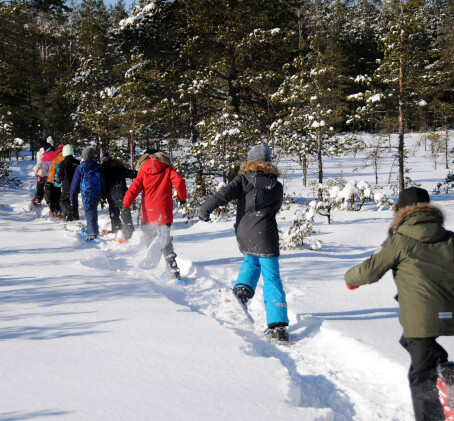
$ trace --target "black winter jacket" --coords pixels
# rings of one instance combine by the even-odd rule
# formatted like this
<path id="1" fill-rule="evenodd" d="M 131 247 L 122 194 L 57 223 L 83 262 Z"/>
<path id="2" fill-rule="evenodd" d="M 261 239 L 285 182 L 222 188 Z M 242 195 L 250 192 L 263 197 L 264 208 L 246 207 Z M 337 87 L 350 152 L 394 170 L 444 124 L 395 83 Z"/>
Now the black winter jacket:
<path id="1" fill-rule="evenodd" d="M 57 182 L 61 183 L 61 193 L 63 197 L 69 197 L 70 193 L 72 179 L 75 171 L 77 167 L 80 163 L 80 161 L 76 159 L 73 155 L 67 155 L 64 159 L 59 165 L 58 169 L 57 178 Z"/>
<path id="2" fill-rule="evenodd" d="M 122 207 L 123 199 L 128 188 L 126 182 L 126 178 L 134 179 L 137 175 L 137 171 L 126 168 L 122 160 L 115 158 L 101 164 L 105 175 L 106 183 L 106 195 L 109 205 L 113 205 L 118 207 Z"/>
<path id="3" fill-rule="evenodd" d="M 275 217 L 282 204 L 283 196 L 283 188 L 281 183 L 277 180 L 278 172 L 275 166 L 269 162 L 259 161 L 253 161 L 245 165 L 238 176 L 229 184 L 207 199 L 200 209 L 199 214 L 201 219 L 207 220 L 209 216 L 217 207 L 222 206 L 235 199 L 238 199 L 235 231 L 240 251 L 244 254 L 262 257 L 279 257 L 279 237 L 278 228 Z"/>

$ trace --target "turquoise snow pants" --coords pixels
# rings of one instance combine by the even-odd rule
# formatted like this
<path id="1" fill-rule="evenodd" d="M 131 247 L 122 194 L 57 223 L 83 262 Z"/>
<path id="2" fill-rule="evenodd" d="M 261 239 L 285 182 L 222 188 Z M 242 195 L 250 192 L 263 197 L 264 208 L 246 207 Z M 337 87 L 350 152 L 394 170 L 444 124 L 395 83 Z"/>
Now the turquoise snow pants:
<path id="1" fill-rule="evenodd" d="M 260 257 L 245 254 L 234 289 L 241 287 L 248 289 L 254 295 L 261 273 L 263 280 L 263 292 L 268 325 L 276 323 L 284 323 L 288 324 L 289 320 L 288 318 L 286 297 L 283 288 L 279 270 L 279 261 L 278 257 Z"/>

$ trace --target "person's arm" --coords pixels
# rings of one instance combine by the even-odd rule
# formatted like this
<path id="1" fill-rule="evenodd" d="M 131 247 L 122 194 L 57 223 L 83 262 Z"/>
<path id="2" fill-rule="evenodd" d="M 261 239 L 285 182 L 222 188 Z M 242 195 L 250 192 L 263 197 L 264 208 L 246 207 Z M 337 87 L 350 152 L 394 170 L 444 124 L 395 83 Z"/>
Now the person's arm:
<path id="1" fill-rule="evenodd" d="M 238 199 L 242 191 L 241 176 L 237 176 L 231 183 L 226 186 L 222 188 L 217 192 L 208 198 L 202 205 L 199 210 L 199 217 L 201 220 L 208 221 L 212 212 L 219 207 L 225 205 L 234 199 Z"/>
<path id="2" fill-rule="evenodd" d="M 133 203 L 137 196 L 142 192 L 143 188 L 143 172 L 141 171 L 140 170 L 137 176 L 127 191 L 124 197 L 123 202 L 123 207 L 129 208 Z"/>
<path id="3" fill-rule="evenodd" d="M 56 164 L 53 160 L 50 166 L 49 172 L 47 180 L 48 183 L 53 183 L 55 176 L 55 168 Z"/>
<path id="4" fill-rule="evenodd" d="M 176 170 L 172 168 L 170 175 L 170 179 L 177 193 L 178 199 L 181 202 L 185 202 L 187 198 L 187 192 L 185 180 Z"/>
<path id="5" fill-rule="evenodd" d="M 77 197 L 79 192 L 81 176 L 80 169 L 80 164 L 76 169 L 74 173 L 71 185 L 70 194 L 70 200 L 72 204 L 77 203 Z"/>
<path id="6" fill-rule="evenodd" d="M 396 266 L 399 261 L 399 254 L 396 249 L 394 236 L 390 236 L 372 256 L 363 262 L 353 267 L 346 272 L 344 276 L 347 285 L 351 287 L 355 287 L 376 282 L 380 280 L 388 270 Z"/>

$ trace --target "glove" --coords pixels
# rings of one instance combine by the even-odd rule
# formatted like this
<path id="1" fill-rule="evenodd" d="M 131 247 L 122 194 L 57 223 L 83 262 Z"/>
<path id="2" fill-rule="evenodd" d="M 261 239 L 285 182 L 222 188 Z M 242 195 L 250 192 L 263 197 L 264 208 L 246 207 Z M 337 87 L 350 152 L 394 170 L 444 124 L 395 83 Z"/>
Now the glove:
<path id="1" fill-rule="evenodd" d="M 120 212 L 120 216 L 123 220 L 124 219 L 129 211 L 129 208 L 125 207 L 123 207 Z"/>
<path id="2" fill-rule="evenodd" d="M 179 204 L 180 207 L 185 205 L 186 203 L 185 199 L 184 201 L 180 201 Z"/>
<path id="3" fill-rule="evenodd" d="M 206 216 L 199 214 L 199 218 L 201 221 L 208 222 L 210 221 L 210 217 L 208 216 Z"/>
<path id="4" fill-rule="evenodd" d="M 360 287 L 358 286 L 351 286 L 347 284 L 346 285 L 349 290 L 354 290 Z"/>
<path id="5" fill-rule="evenodd" d="M 105 199 L 100 199 L 100 203 L 101 209 L 104 209 L 105 205 Z"/>

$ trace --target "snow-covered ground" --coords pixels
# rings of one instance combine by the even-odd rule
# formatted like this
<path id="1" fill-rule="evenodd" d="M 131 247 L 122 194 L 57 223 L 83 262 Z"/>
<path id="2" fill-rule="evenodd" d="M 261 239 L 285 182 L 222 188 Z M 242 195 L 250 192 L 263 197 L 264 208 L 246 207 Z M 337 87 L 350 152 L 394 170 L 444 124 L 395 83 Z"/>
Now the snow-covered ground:
<path id="1" fill-rule="evenodd" d="M 379 283 L 350 291 L 345 286 L 343 275 L 346 269 L 368 257 L 385 238 L 393 212 L 368 209 L 360 212 L 334 211 L 331 226 L 322 217 L 316 218 L 314 237 L 322 241 L 322 250 L 312 251 L 307 248 L 281 252 L 281 272 L 289 304 L 291 347 L 278 347 L 265 341 L 262 334 L 266 326 L 260 284 L 249 310 L 256 321 L 253 327 L 221 297 L 220 287 L 234 284 L 242 258 L 234 238 L 233 222 L 187 224 L 177 216 L 173 233 L 178 262 L 187 283 L 183 286 L 162 282 L 163 261 L 154 271 L 139 270 L 134 263 L 144 246 L 141 232 L 137 231 L 130 242 L 120 245 L 106 235 L 99 243 L 89 244 L 82 240 L 73 226 L 48 218 L 46 208 L 40 212 L 27 210 L 36 181 L 31 174 L 34 161 L 11 162 L 12 173 L 24 181 L 23 190 L 0 190 L 0 420 L 196 420 L 200 421 L 235 420 L 317 420 L 404 421 L 413 419 L 407 376 L 409 357 L 397 342 L 401 335 L 393 280 L 390 272 Z M 441 164 L 435 169 L 419 149 L 408 158 L 410 177 L 430 191 L 448 174 Z M 362 156 L 325 160 L 325 176 L 338 176 L 341 170 L 345 178 L 375 182 L 371 167 L 355 172 L 363 163 Z M 431 196 L 445 213 L 447 228 L 454 229 L 454 194 Z M 307 199 L 310 190 L 302 188 L 300 174 L 296 167 L 294 172 L 287 171 L 286 188 Z M 388 183 L 392 157 L 381 162 L 379 183 Z M 282 211 L 278 220 L 281 226 L 288 226 L 294 208 Z M 439 340 L 454 358 L 453 337 Z M 100 211 L 101 228 L 109 223 L 107 210 Z M 291 163 L 281 162 L 280 166 L 287 169 Z M 418 135 L 407 137 L 414 143 Z"/>

